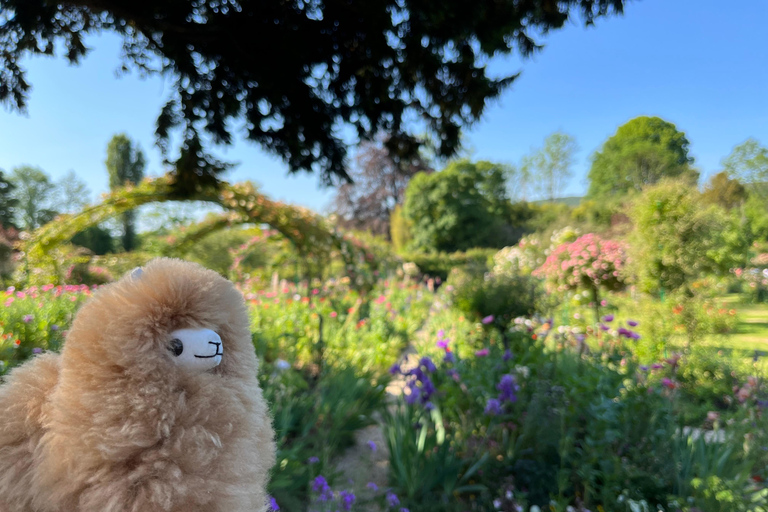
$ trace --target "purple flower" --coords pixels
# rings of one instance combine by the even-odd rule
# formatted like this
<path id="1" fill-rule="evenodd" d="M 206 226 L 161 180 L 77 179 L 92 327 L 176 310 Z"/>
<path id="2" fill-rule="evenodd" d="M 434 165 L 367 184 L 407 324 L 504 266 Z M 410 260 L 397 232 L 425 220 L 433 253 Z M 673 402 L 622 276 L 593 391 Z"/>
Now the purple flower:
<path id="1" fill-rule="evenodd" d="M 377 448 L 376 443 L 373 441 L 369 440 L 367 443 L 367 445 L 371 450 L 372 452 L 376 452 Z"/>
<path id="2" fill-rule="evenodd" d="M 422 382 L 422 386 L 421 388 L 423 400 L 426 403 L 431 396 L 433 394 L 437 391 L 432 381 L 428 377 L 424 377 L 426 378 Z"/>
<path id="3" fill-rule="evenodd" d="M 313 456 L 309 458 L 308 461 L 309 464 L 314 464 L 319 462 L 319 458 L 315 456 Z"/>
<path id="4" fill-rule="evenodd" d="M 646 372 L 649 370 L 649 367 L 645 365 L 638 366 L 641 371 Z"/>
<path id="5" fill-rule="evenodd" d="M 399 512 L 410 512 L 408 508 L 402 507 L 399 510 Z"/>
<path id="6" fill-rule="evenodd" d="M 420 366 L 415 368 L 414 368 L 407 374 L 413 377 L 417 380 L 420 381 L 424 379 L 425 375 Z"/>
<path id="7" fill-rule="evenodd" d="M 446 363 L 455 363 L 455 355 L 451 352 L 446 352 L 445 357 L 444 355 L 443 361 Z"/>
<path id="8" fill-rule="evenodd" d="M 484 410 L 485 414 L 494 416 L 502 413 L 500 401 L 497 399 L 492 398 L 488 400 L 488 401 Z"/>
<path id="9" fill-rule="evenodd" d="M 378 491 L 378 486 L 374 482 L 370 482 L 365 486 L 368 488 L 374 491 Z"/>
<path id="10" fill-rule="evenodd" d="M 35 354 L 38 354 L 42 352 L 42 349 L 37 347 L 36 347 L 31 351 Z"/>
<path id="11" fill-rule="evenodd" d="M 613 321 L 614 319 L 614 315 L 610 314 L 602 317 L 602 321 L 605 322 L 609 323 Z"/>
<path id="12" fill-rule="evenodd" d="M 429 357 L 425 356 L 420 360 L 420 366 L 423 366 L 427 372 L 431 373 L 436 371 L 436 367 L 435 366 Z"/>
<path id="13" fill-rule="evenodd" d="M 276 501 L 274 497 L 270 496 L 269 495 L 270 506 L 272 511 L 276 512 L 280 510 L 280 508 Z"/>
<path id="14" fill-rule="evenodd" d="M 633 331 L 629 331 L 629 337 L 636 340 L 641 338 L 640 334 L 637 332 Z"/>
<path id="15" fill-rule="evenodd" d="M 60 330 L 59 329 L 59 326 L 57 324 L 53 324 L 51 327 L 51 330 L 56 331 Z"/>
<path id="16" fill-rule="evenodd" d="M 323 502 L 331 500 L 333 497 L 333 492 L 328 484 L 326 480 L 322 475 L 318 475 L 313 482 L 313 492 L 319 492 L 318 500 Z"/>
<path id="17" fill-rule="evenodd" d="M 418 396 L 417 390 L 415 385 L 410 385 L 409 383 L 408 387 L 410 391 L 410 393 L 405 396 L 405 400 L 408 405 L 414 405 L 417 400 L 419 395 Z"/>
<path id="18" fill-rule="evenodd" d="M 435 406 L 434 405 L 431 401 L 428 401 L 424 404 L 425 410 L 430 411 L 434 410 Z"/>
<path id="19" fill-rule="evenodd" d="M 620 327 L 617 331 L 619 336 L 627 337 L 627 338 L 631 337 L 631 331 L 623 327 Z"/>
<path id="20" fill-rule="evenodd" d="M 437 342 L 437 347 L 439 348 L 446 349 L 450 340 L 446 338 L 447 339 L 439 339 Z"/>
<path id="21" fill-rule="evenodd" d="M 489 350 L 488 348 L 484 348 L 475 352 L 475 356 L 478 357 L 484 357 L 489 355 Z"/>
<path id="22" fill-rule="evenodd" d="M 651 368 L 654 370 L 662 369 L 664 364 L 656 363 L 651 366 Z"/>
<path id="23" fill-rule="evenodd" d="M 498 398 L 499 402 L 504 402 L 506 401 L 513 402 L 517 401 L 516 392 L 519 388 L 513 375 L 507 374 L 502 376 L 501 380 L 496 387 L 500 393 Z"/>
<path id="24" fill-rule="evenodd" d="M 319 475 L 314 479 L 313 484 L 313 491 L 318 492 L 319 492 L 329 487 L 327 481 L 322 475 Z"/>
<path id="25" fill-rule="evenodd" d="M 389 490 L 386 494 L 386 500 L 389 507 L 395 507 L 400 504 L 400 501 L 396 494 L 395 494 L 390 491 Z"/>
<path id="26" fill-rule="evenodd" d="M 444 338 L 445 334 L 445 331 L 443 329 L 439 329 L 437 333 L 437 337 L 440 339 Z"/>
<path id="27" fill-rule="evenodd" d="M 633 320 L 629 320 L 628 319 L 627 324 L 632 327 L 636 327 L 638 324 L 638 322 Z"/>
<path id="28" fill-rule="evenodd" d="M 513 358 L 513 354 L 512 353 L 508 348 L 504 353 L 502 358 L 505 362 L 510 360 Z"/>
<path id="29" fill-rule="evenodd" d="M 354 503 L 355 503 L 356 499 L 355 495 L 351 492 L 347 491 L 341 491 L 339 495 L 341 501 L 342 509 L 345 511 L 349 511 Z"/>
<path id="30" fill-rule="evenodd" d="M 608 331 L 610 328 L 606 325 L 602 323 L 600 323 L 599 326 L 600 329 L 604 331 Z"/>
<path id="31" fill-rule="evenodd" d="M 395 375 L 402 372 L 399 364 L 395 363 L 390 367 L 389 372 L 390 374 Z"/>
<path id="32" fill-rule="evenodd" d="M 23 318 L 24 323 L 30 323 L 34 318 L 34 316 L 30 314 L 26 315 L 24 315 Z"/>
<path id="33" fill-rule="evenodd" d="M 494 321 L 494 316 L 492 315 L 488 315 L 481 320 L 482 324 L 486 325 L 489 324 Z"/>

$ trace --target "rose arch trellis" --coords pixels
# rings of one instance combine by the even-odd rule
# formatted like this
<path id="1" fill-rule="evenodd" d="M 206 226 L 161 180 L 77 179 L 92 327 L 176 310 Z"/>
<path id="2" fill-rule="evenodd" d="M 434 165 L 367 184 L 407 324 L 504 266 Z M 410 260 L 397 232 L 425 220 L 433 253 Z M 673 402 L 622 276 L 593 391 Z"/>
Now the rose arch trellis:
<path id="1" fill-rule="evenodd" d="M 189 201 L 193 200 L 210 202 L 219 205 L 226 210 L 224 214 L 199 224 L 181 237 L 171 250 L 177 253 L 195 241 L 216 231 L 239 224 L 250 223 L 268 225 L 289 240 L 300 255 L 329 258 L 336 252 L 343 260 L 352 283 L 361 288 L 368 287 L 377 264 L 373 254 L 358 240 L 338 230 L 322 217 L 307 209 L 272 201 L 258 192 L 251 183 L 222 184 L 216 189 L 206 190 L 182 199 L 173 196 L 171 177 L 147 178 L 138 185 L 121 189 L 106 195 L 101 203 L 86 208 L 80 213 L 59 216 L 56 220 L 41 227 L 19 245 L 21 260 L 20 270 L 29 284 L 37 284 L 36 274 L 51 275 L 50 269 L 56 270 L 53 275 L 62 275 L 58 270 L 60 262 L 58 249 L 69 242 L 76 233 L 145 204 L 182 200 Z"/>

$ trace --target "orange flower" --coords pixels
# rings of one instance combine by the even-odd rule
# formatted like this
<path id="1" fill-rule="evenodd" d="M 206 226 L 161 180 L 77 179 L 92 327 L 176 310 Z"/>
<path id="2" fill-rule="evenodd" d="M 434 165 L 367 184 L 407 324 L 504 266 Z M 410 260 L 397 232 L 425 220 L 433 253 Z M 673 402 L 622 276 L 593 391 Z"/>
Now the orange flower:
<path id="1" fill-rule="evenodd" d="M 683 306 L 681 305 L 677 305 L 672 310 L 674 314 L 680 314 L 683 310 Z"/>
<path id="2" fill-rule="evenodd" d="M 535 340 L 537 339 L 537 334 L 533 333 L 535 334 L 532 334 L 532 339 Z"/>

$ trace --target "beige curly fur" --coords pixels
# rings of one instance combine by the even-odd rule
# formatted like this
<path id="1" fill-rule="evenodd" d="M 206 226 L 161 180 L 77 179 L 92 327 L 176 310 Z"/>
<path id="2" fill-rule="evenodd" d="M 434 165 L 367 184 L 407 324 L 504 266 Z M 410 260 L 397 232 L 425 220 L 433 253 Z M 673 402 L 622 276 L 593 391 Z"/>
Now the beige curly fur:
<path id="1" fill-rule="evenodd" d="M 252 512 L 266 509 L 266 482 L 275 458 L 274 436 L 268 411 L 257 381 L 257 366 L 243 297 L 228 280 L 196 264 L 168 259 L 150 261 L 140 278 L 127 277 L 100 289 L 78 312 L 60 355 L 44 354 L 12 371 L 0 389 L 0 512 Z M 188 374 L 173 365 L 167 346 L 169 332 L 182 328 L 210 328 L 221 336 L 225 352 L 220 365 L 206 373 Z"/>

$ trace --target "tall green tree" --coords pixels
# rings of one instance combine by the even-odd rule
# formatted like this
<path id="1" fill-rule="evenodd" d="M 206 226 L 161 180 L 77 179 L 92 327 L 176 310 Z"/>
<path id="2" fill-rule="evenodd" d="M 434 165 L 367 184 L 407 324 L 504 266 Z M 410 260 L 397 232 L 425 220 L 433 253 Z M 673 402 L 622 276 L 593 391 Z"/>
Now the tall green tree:
<path id="1" fill-rule="evenodd" d="M 579 149 L 574 137 L 562 132 L 554 132 L 545 139 L 543 147 L 534 150 L 523 158 L 521 165 L 521 178 L 533 184 L 534 188 L 540 196 L 552 201 L 558 194 L 562 194 L 563 189 L 572 175 L 572 168 L 575 152 Z"/>
<path id="2" fill-rule="evenodd" d="M 15 187 L 12 182 L 5 178 L 2 170 L 0 170 L 0 227 L 11 228 L 15 228 L 15 208 L 18 204 L 18 200 L 14 196 L 13 192 Z"/>
<path id="3" fill-rule="evenodd" d="M 698 181 L 698 172 L 691 168 L 694 160 L 689 154 L 689 142 L 684 133 L 678 130 L 675 125 L 657 117 L 642 116 L 633 119 L 621 126 L 592 157 L 592 163 L 588 177 L 590 182 L 588 198 L 603 198 L 620 196 L 631 191 L 638 192 L 648 185 L 652 185 L 665 178 L 681 178 L 693 185 Z"/>
<path id="4" fill-rule="evenodd" d="M 467 160 L 450 163 L 444 170 L 436 173 L 419 173 L 411 180 L 406 191 L 404 214 L 409 224 L 413 248 L 430 251 L 451 251 L 464 250 L 474 247 L 500 247 L 509 242 L 507 220 L 509 216 L 509 202 L 506 194 L 505 171 L 504 166 L 484 161 L 474 163 Z"/>
<path id="5" fill-rule="evenodd" d="M 749 138 L 744 142 L 734 147 L 731 153 L 722 162 L 723 168 L 729 177 L 736 179 L 747 186 L 753 192 L 764 199 L 768 199 L 768 149 L 753 138 Z"/>
<path id="6" fill-rule="evenodd" d="M 57 214 L 55 207 L 56 202 L 55 185 L 44 171 L 36 167 L 28 166 L 21 166 L 12 170 L 10 180 L 14 187 L 13 196 L 18 204 L 19 220 L 21 227 L 27 231 L 31 231 L 51 221 Z"/>
<path id="7" fill-rule="evenodd" d="M 108 145 L 107 152 L 106 166 L 109 174 L 109 184 L 111 191 L 130 184 L 138 184 L 144 176 L 146 164 L 144 156 L 140 148 L 135 144 L 124 134 L 119 134 L 112 137 Z M 123 229 L 122 242 L 124 251 L 131 251 L 136 246 L 136 238 L 135 221 L 136 215 L 135 211 L 127 211 L 122 216 Z"/>
<path id="8" fill-rule="evenodd" d="M 0 101 L 20 110 L 25 106 L 30 85 L 22 65 L 29 54 L 63 54 L 74 64 L 86 54 L 85 38 L 104 32 L 113 32 L 123 39 L 123 68 L 173 79 L 168 99 L 158 118 L 156 136 L 164 149 L 176 127 L 183 135 L 181 157 L 176 161 L 177 185 L 187 192 L 214 181 L 226 165 L 212 157 L 202 145 L 204 130 L 217 145 L 233 143 L 233 127 L 245 125 L 247 137 L 287 161 L 290 170 L 318 171 L 325 182 L 346 178 L 346 144 L 338 134 L 344 126 L 351 126 L 360 139 L 371 140 L 379 132 L 391 134 L 387 144 L 391 154 L 410 159 L 418 152 L 419 140 L 409 129 L 408 119 L 420 117 L 438 142 L 440 156 L 453 156 L 460 143 L 460 128 L 480 119 L 487 105 L 509 87 L 518 73 L 498 77 L 488 71 L 487 60 L 517 52 L 526 58 L 542 48 L 535 39 L 577 20 L 591 26 L 598 18 L 622 12 L 625 0 L 444 0 L 439 3 L 423 0 L 338 1 L 216 0 L 145 2 L 122 0 L 0 0 Z"/>
<path id="9" fill-rule="evenodd" d="M 63 213 L 73 213 L 78 212 L 90 203 L 91 192 L 86 182 L 79 177 L 74 170 L 70 170 L 60 179 L 56 182 L 57 196 L 57 209 Z"/>

